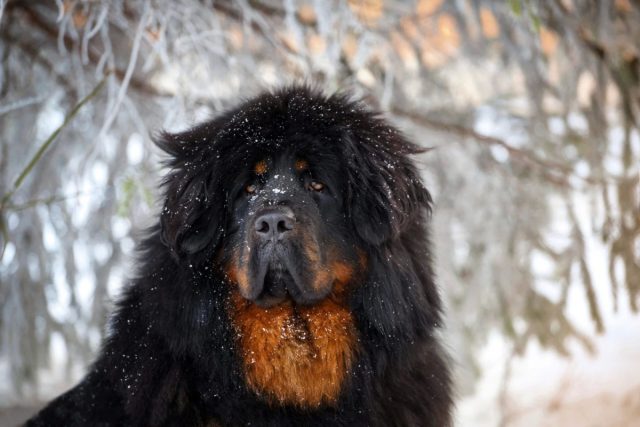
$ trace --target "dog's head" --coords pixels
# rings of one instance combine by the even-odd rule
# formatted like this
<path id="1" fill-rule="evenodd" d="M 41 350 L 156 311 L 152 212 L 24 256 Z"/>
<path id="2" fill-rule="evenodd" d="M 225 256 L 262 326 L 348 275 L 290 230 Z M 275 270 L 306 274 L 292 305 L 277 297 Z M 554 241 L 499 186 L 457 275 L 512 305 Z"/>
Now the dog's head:
<path id="1" fill-rule="evenodd" d="M 162 217 L 164 240 L 177 258 L 192 258 L 197 262 L 203 253 L 214 255 L 245 298 L 263 307 L 273 306 L 287 299 L 305 305 L 316 303 L 350 280 L 366 263 L 368 249 L 381 246 L 398 236 L 420 208 L 428 205 L 429 197 L 407 155 L 417 151 L 416 147 L 404 140 L 397 131 L 358 104 L 339 96 L 327 97 L 303 87 L 261 96 L 212 121 L 181 134 L 163 134 L 158 144 L 173 156 L 170 165 L 174 168 L 167 180 L 167 198 Z"/>
<path id="2" fill-rule="evenodd" d="M 349 283 L 358 266 L 358 249 L 351 236 L 348 218 L 344 214 L 343 192 L 346 182 L 339 170 L 340 160 L 329 153 L 317 161 L 312 151 L 303 149 L 308 142 L 301 140 L 295 145 L 299 148 L 265 154 L 239 177 L 239 188 L 234 188 L 232 196 L 232 212 L 225 241 L 223 262 L 232 281 L 238 284 L 240 295 L 262 307 L 270 307 L 290 298 L 297 304 L 309 305 L 319 302 L 332 292 Z"/>
<path id="3" fill-rule="evenodd" d="M 362 342 L 390 342 L 397 335 L 409 341 L 438 316 L 425 316 L 437 296 L 428 294 L 436 289 L 417 285 L 427 277 L 428 265 L 422 215 L 430 200 L 408 155 L 419 151 L 397 131 L 361 105 L 341 96 L 328 97 L 300 86 L 260 96 L 215 119 L 180 134 L 164 134 L 157 143 L 171 155 L 171 171 L 166 181 L 167 197 L 162 216 L 162 239 L 179 265 L 200 277 L 205 269 L 216 270 L 224 280 L 212 280 L 207 284 L 228 288 L 228 311 L 248 388 L 274 402 L 309 407 L 336 403 Z M 412 260 L 424 255 L 424 265 L 417 265 Z"/>

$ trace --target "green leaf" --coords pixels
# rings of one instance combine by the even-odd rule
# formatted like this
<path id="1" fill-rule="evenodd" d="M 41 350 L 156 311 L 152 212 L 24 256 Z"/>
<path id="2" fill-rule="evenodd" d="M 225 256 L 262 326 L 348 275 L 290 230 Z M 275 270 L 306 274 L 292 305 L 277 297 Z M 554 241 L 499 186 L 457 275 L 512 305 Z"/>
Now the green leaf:
<path id="1" fill-rule="evenodd" d="M 529 1 L 528 0 L 526 4 L 527 6 L 527 11 L 535 31 L 539 33 L 540 31 L 541 23 L 539 15 L 536 14 L 533 10 Z"/>
<path id="2" fill-rule="evenodd" d="M 132 177 L 128 177 L 123 180 L 121 188 L 122 196 L 118 202 L 117 215 L 121 217 L 128 217 L 131 205 L 136 188 L 137 185 L 135 181 Z"/>
<path id="3" fill-rule="evenodd" d="M 509 0 L 509 4 L 512 10 L 515 15 L 520 16 L 522 12 L 522 8 L 520 0 Z"/>

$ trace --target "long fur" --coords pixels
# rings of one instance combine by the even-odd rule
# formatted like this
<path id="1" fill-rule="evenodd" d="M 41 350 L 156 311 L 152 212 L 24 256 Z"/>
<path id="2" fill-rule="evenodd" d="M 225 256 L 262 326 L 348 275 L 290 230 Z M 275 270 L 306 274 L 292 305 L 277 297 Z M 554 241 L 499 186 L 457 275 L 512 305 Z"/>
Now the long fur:
<path id="1" fill-rule="evenodd" d="M 138 272 L 121 297 L 99 356 L 82 383 L 56 399 L 26 424 L 32 426 L 129 425 L 133 426 L 208 425 L 311 426 L 316 425 L 451 426 L 452 395 L 449 365 L 436 335 L 441 323 L 441 304 L 434 278 L 426 224 L 431 200 L 409 156 L 421 150 L 398 131 L 361 104 L 341 95 L 328 96 L 300 85 L 259 96 L 211 120 L 182 133 L 160 135 L 156 143 L 169 155 L 169 172 L 164 181 L 165 203 L 159 222 L 139 245 Z M 237 185 L 237 172 L 263 153 L 286 147 L 301 139 L 312 139 L 319 158 L 329 151 L 342 157 L 343 163 L 325 165 L 344 175 L 344 208 L 353 232 L 351 237 L 368 258 L 364 281 L 351 292 L 348 305 L 357 327 L 359 350 L 337 403 L 312 409 L 275 405 L 260 398 L 245 383 L 228 312 L 229 288 L 222 270 L 212 262 L 225 239 L 225 226 L 230 219 L 229 194 Z"/>

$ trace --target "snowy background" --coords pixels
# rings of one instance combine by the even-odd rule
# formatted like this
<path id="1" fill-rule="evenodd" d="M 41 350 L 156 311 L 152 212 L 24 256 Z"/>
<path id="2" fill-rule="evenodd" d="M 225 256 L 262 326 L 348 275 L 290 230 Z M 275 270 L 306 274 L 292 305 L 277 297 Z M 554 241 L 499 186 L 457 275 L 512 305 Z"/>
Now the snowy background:
<path id="1" fill-rule="evenodd" d="M 229 2 L 174 0 L 94 1 L 74 0 L 43 2 L 0 0 L 0 426 L 11 425 L 78 380 L 97 352 L 112 303 L 131 272 L 136 241 L 157 216 L 162 157 L 149 138 L 158 129 L 180 130 L 263 89 L 297 81 L 314 82 L 328 91 L 348 90 L 380 110 L 412 139 L 431 150 L 415 158 L 435 199 L 433 233 L 438 277 L 447 305 L 447 327 L 442 334 L 456 363 L 459 426 L 636 426 L 640 417 L 640 183 L 640 9 L 634 1 L 531 0 L 309 1 L 275 0 Z"/>

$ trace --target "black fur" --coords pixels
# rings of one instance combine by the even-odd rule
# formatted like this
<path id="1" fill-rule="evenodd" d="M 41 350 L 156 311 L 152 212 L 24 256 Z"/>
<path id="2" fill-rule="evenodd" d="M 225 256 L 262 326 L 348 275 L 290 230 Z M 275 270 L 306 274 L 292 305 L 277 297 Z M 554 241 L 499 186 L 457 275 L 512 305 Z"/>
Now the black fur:
<path id="1" fill-rule="evenodd" d="M 139 270 L 121 298 L 99 357 L 82 383 L 49 404 L 26 424 L 30 426 L 158 426 L 215 425 L 292 426 L 310 425 L 451 426 L 452 396 L 449 367 L 436 335 L 441 321 L 441 305 L 432 271 L 426 223 L 431 201 L 409 156 L 421 151 L 375 113 L 341 95 L 327 96 L 305 87 L 292 87 L 257 97 L 228 112 L 183 133 L 161 135 L 156 143 L 169 154 L 170 172 L 164 182 L 166 199 L 159 223 L 140 245 Z M 232 217 L 233 191 L 243 184 L 239 173 L 265 154 L 294 149 L 296 144 L 304 144 L 339 181 L 342 209 L 349 226 L 343 237 L 364 251 L 368 259 L 366 277 L 350 296 L 350 307 L 356 321 L 361 351 L 336 406 L 310 410 L 267 404 L 245 385 L 227 310 L 228 288 L 222 270 L 212 262 L 225 242 Z"/>

